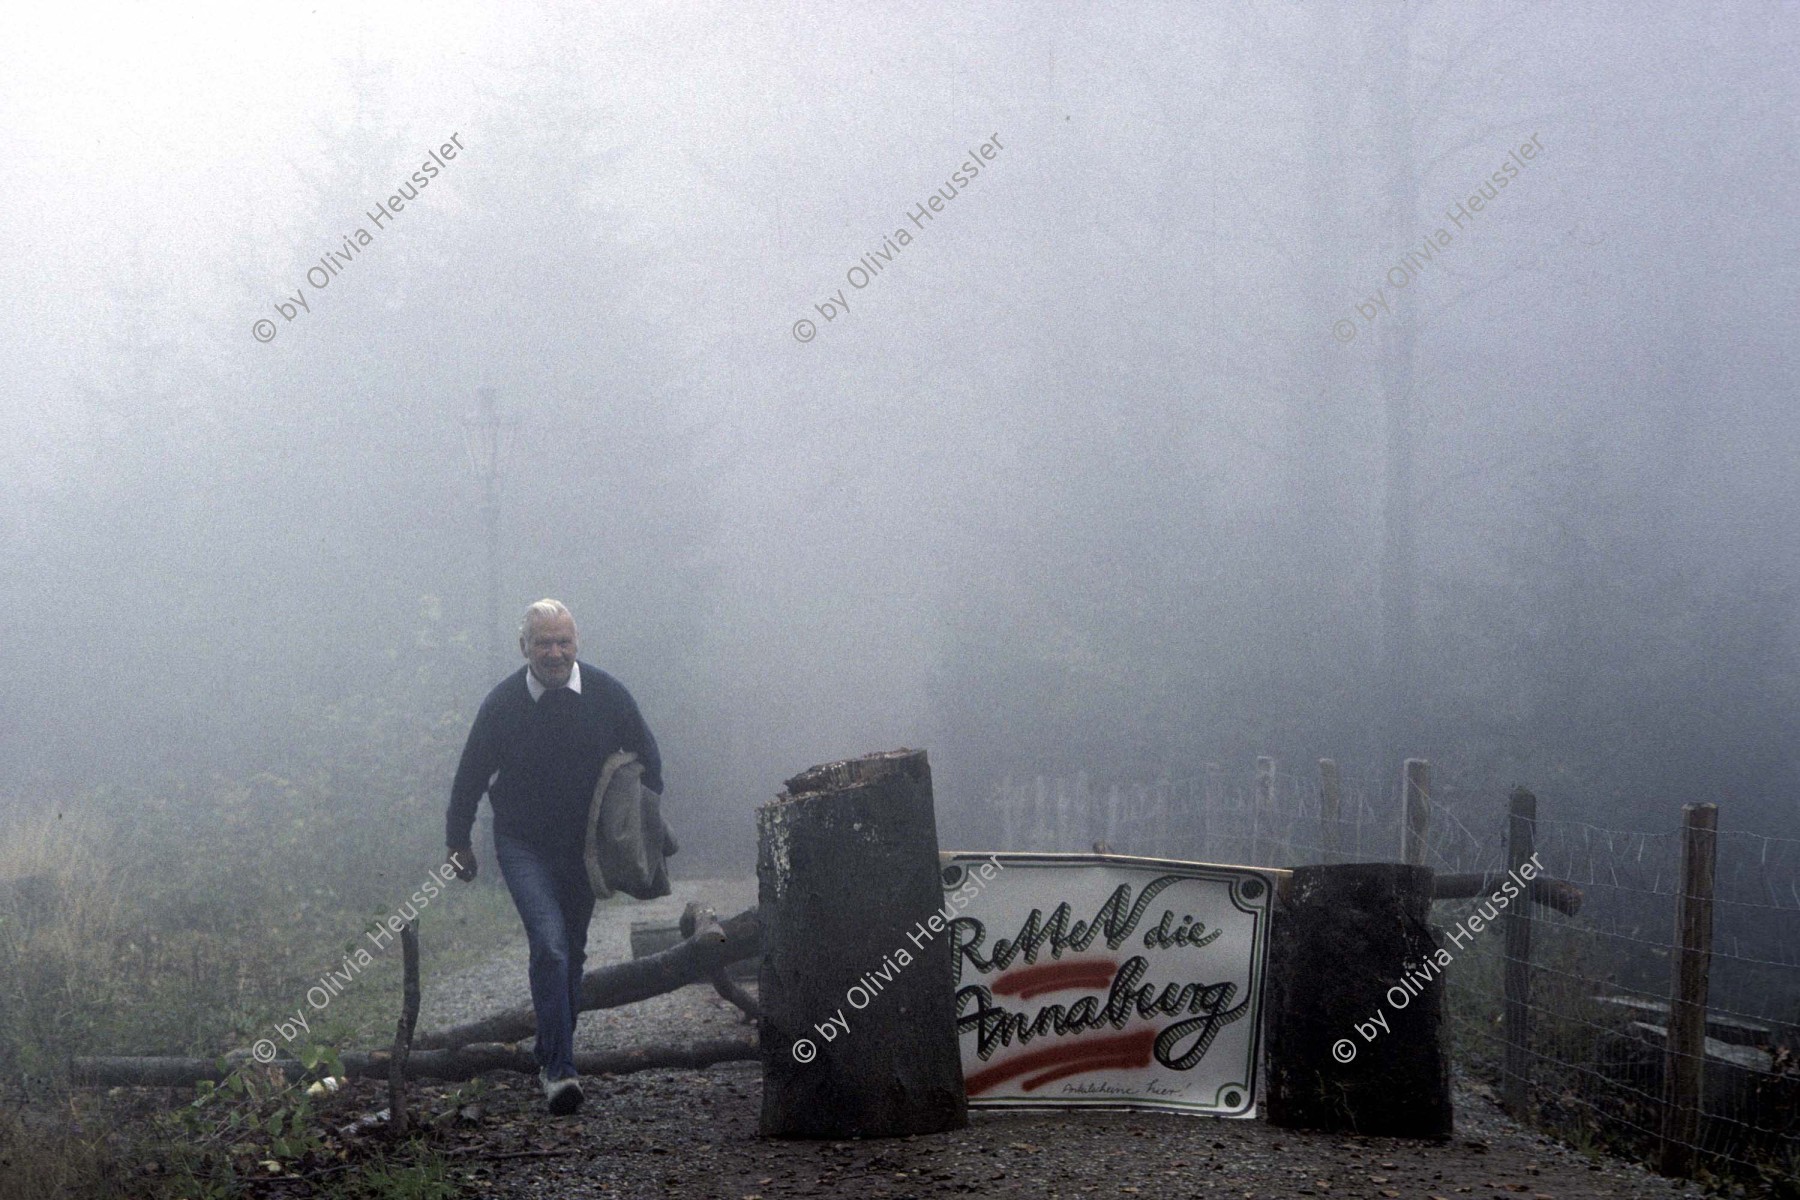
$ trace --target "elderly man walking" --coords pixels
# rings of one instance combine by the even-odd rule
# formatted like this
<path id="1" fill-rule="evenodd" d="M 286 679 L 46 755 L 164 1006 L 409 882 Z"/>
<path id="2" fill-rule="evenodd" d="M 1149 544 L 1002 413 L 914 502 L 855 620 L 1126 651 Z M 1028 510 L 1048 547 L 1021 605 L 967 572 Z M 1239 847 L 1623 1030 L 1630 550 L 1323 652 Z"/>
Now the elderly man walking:
<path id="1" fill-rule="evenodd" d="M 572 615 L 560 601 L 546 599 L 529 606 L 521 625 L 519 646 L 528 664 L 495 686 L 481 705 L 467 739 L 453 783 L 447 815 L 446 840 L 460 879 L 473 881 L 477 868 L 470 837 L 479 799 L 485 791 L 493 808 L 495 850 L 500 870 L 525 927 L 530 949 L 529 979 L 536 1019 L 535 1053 L 549 1112 L 560 1115 L 574 1112 L 583 1101 L 574 1060 L 573 1044 L 588 927 L 595 901 L 582 857 L 588 809 L 604 763 L 618 749 L 634 752 L 643 764 L 643 786 L 660 793 L 662 786 L 659 750 L 630 693 L 615 679 L 578 659 L 577 631 Z"/>

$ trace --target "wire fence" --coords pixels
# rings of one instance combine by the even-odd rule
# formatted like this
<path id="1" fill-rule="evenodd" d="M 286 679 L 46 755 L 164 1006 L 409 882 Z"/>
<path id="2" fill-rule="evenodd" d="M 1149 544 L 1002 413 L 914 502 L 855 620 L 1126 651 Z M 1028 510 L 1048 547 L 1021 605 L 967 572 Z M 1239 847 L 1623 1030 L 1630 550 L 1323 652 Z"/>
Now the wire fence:
<path id="1" fill-rule="evenodd" d="M 1264 778 L 1243 779 L 1213 767 L 1198 775 L 1140 783 L 1097 785 L 1084 772 L 1067 777 L 1002 780 L 989 801 L 990 819 L 1005 848 L 1028 851 L 1088 851 L 1099 843 L 1112 852 L 1285 868 L 1329 861 L 1391 861 L 1399 852 L 1401 823 L 1395 784 L 1340 774 L 1335 817 L 1327 815 L 1317 779 L 1300 777 L 1272 763 Z M 1441 786 L 1431 795 L 1433 830 L 1427 843 L 1427 864 L 1444 873 L 1490 870 L 1504 858 L 1504 848 L 1472 833 L 1469 823 L 1490 800 Z"/>
<path id="2" fill-rule="evenodd" d="M 1561 818 L 1552 797 L 1539 799 L 1533 848 L 1549 876 L 1579 888 L 1580 910 L 1571 917 L 1534 905 L 1520 1049 L 1528 1117 L 1577 1145 L 1607 1148 L 1654 1161 L 1674 1143 L 1703 1172 L 1744 1184 L 1760 1194 L 1800 1197 L 1800 840 L 1724 829 L 1716 834 L 1697 1125 L 1670 1130 L 1670 1050 L 1678 907 L 1684 883 L 1680 811 L 1663 830 L 1617 830 Z M 1401 780 L 1294 775 L 1266 758 L 1248 772 L 1209 767 L 1195 776 L 1101 786 L 1087 777 L 1006 779 L 993 791 L 988 814 L 1006 850 L 1111 852 L 1285 868 L 1329 862 L 1401 861 L 1404 824 Z M 1506 1083 L 1505 939 L 1497 929 L 1454 950 L 1446 1007 L 1453 1060 L 1479 1078 Z M 1441 875 L 1507 871 L 1507 801 L 1493 792 L 1441 780 L 1430 788 L 1422 860 Z M 1432 913 L 1441 938 L 1470 915 L 1495 910 L 1490 900 L 1439 900 Z"/>

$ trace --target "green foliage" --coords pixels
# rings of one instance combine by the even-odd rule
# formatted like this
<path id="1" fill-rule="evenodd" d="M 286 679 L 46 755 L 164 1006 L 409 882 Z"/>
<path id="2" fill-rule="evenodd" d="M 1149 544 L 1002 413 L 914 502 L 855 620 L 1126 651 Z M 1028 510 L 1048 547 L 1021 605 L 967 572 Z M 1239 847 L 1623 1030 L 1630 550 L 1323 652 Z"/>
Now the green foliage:
<path id="1" fill-rule="evenodd" d="M 330 1167 L 332 1195 L 448 1196 L 441 1161 L 414 1146 L 367 1165 L 340 1161 L 308 1079 L 344 1073 L 336 1046 L 382 1044 L 390 1033 L 400 993 L 400 955 L 395 940 L 371 942 L 365 931 L 409 902 L 444 858 L 442 812 L 467 719 L 447 709 L 437 634 L 429 604 L 414 637 L 417 667 L 367 694 L 298 700 L 285 730 L 288 752 L 255 771 L 112 789 L 33 817 L 11 818 L 0 851 L 0 1155 L 2 1176 L 34 1195 L 232 1196 L 252 1177 Z M 244 1049 L 265 1036 L 304 1066 L 302 1079 L 283 1079 L 271 1068 L 249 1064 L 145 1128 L 128 1154 L 112 1138 L 32 1134 L 7 1118 L 6 1088 L 25 1084 L 71 1109 L 60 1125 L 82 1126 L 74 1111 L 93 1097 L 61 1086 L 69 1056 L 93 1054 L 211 1055 Z M 487 954 L 518 930 L 503 889 L 449 883 L 420 914 L 426 981 Z M 358 949 L 369 951 L 368 964 L 316 1006 L 307 991 Z M 306 1044 L 276 1029 L 299 1011 L 307 1018 Z M 146 1161 L 159 1164 L 154 1177 L 137 1174 Z"/>
<path id="2" fill-rule="evenodd" d="M 277 1177 L 306 1179 L 322 1190 L 312 1193 L 369 1200 L 446 1200 L 459 1194 L 443 1155 L 417 1139 L 392 1146 L 346 1147 L 332 1136 L 325 1103 L 314 1099 L 306 1081 L 315 1076 L 341 1075 L 343 1067 L 335 1048 L 311 1043 L 299 1055 L 308 1070 L 300 1080 L 290 1080 L 274 1068 L 247 1064 L 218 1083 L 204 1082 L 197 1087 L 196 1099 L 174 1116 L 165 1118 L 140 1151 L 159 1161 L 152 1191 L 157 1197 L 228 1197 L 242 1194 L 251 1180 Z"/>
<path id="3" fill-rule="evenodd" d="M 33 1097 L 34 1104 L 20 1103 L 14 1089 L 0 1080 L 0 1200 L 41 1200 L 45 1197 L 107 1196 L 109 1179 L 118 1172 L 102 1132 L 60 1120 L 54 1136 L 47 1136 L 43 1123 L 45 1108 L 55 1111 L 60 1105 L 46 1105 L 42 1096 Z"/>
<path id="4" fill-rule="evenodd" d="M 444 1156 L 422 1148 L 414 1153 L 410 1161 L 395 1162 L 385 1156 L 370 1164 L 360 1167 L 349 1179 L 340 1195 L 358 1200 L 451 1200 L 459 1194 L 459 1186 L 452 1180 L 448 1162 Z"/>
<path id="5" fill-rule="evenodd" d="M 197 1086 L 197 1098 L 178 1113 L 166 1139 L 177 1181 L 199 1187 L 226 1181 L 259 1169 L 272 1173 L 306 1159 L 320 1159 L 327 1149 L 314 1104 L 303 1083 L 290 1082 L 276 1068 L 247 1065 L 230 1073 L 221 1084 L 204 1081 Z M 306 1052 L 314 1067 L 337 1061 L 335 1050 L 310 1045 Z"/>
<path id="6" fill-rule="evenodd" d="M 100 1053 L 212 1054 L 267 1036 L 272 1020 L 306 1006 L 307 989 L 359 947 L 378 960 L 319 1009 L 307 1006 L 312 1033 L 343 1039 L 391 1010 L 399 954 L 362 936 L 371 922 L 395 913 L 443 861 L 442 812 L 467 719 L 446 708 L 443 672 L 455 664 L 429 597 L 408 637 L 416 666 L 368 694 L 296 700 L 288 724 L 284 757 L 242 777 L 215 776 L 108 790 L 58 812 L 11 823 L 0 862 L 0 1069 L 18 1075 L 57 1075 L 69 1055 Z M 510 932 L 511 918 L 493 890 L 451 884 L 432 901 L 420 919 L 436 970 Z M 431 946 L 430 935 L 453 923 L 457 934 Z"/>
<path id="7" fill-rule="evenodd" d="M 1533 924 L 1531 988 L 1531 1121 L 1590 1157 L 1607 1155 L 1654 1162 L 1661 1115 L 1661 1051 L 1623 1032 L 1620 1011 L 1595 999 L 1599 995 L 1632 990 L 1619 981 L 1629 977 L 1630 954 L 1619 941 L 1597 936 L 1593 923 L 1583 918 L 1565 920 L 1541 914 Z M 1503 933 L 1497 926 L 1454 951 L 1454 963 L 1447 973 L 1446 1010 L 1454 1063 L 1497 1085 L 1503 1084 L 1504 1032 L 1500 1022 L 1505 958 Z M 1701 1151 L 1701 1182 L 1722 1193 L 1742 1184 L 1748 1195 L 1800 1200 L 1800 1161 L 1779 1137 L 1733 1145 L 1728 1158 L 1710 1146 Z M 1468 914 L 1464 906 L 1440 905 L 1434 917 L 1447 928 Z"/>

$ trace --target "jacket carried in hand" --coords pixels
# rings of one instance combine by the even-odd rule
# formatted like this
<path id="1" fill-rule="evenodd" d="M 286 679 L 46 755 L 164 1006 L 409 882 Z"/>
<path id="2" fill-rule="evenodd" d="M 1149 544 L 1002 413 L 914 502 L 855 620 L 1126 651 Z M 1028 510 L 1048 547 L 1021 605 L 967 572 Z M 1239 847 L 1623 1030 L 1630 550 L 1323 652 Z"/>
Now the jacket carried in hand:
<path id="1" fill-rule="evenodd" d="M 592 797 L 584 842 L 584 863 L 595 898 L 606 899 L 619 890 L 643 901 L 669 895 L 671 890 L 665 859 L 679 850 L 676 841 L 662 821 L 659 793 L 644 785 L 644 765 L 629 751 L 617 751 L 606 760 Z"/>

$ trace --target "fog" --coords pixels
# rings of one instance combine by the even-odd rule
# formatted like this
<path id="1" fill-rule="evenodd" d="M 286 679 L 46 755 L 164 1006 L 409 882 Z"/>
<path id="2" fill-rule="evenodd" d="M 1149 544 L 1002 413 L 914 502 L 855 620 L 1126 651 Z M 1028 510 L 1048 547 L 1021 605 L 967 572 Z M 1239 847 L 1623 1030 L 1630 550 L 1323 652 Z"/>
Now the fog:
<path id="1" fill-rule="evenodd" d="M 664 746 L 669 812 L 698 864 L 749 870 L 753 807 L 810 764 L 904 745 L 929 750 L 946 840 L 991 838 L 987 798 L 1002 778 L 1075 773 L 1120 783 L 1332 756 L 1362 777 L 1398 780 L 1401 756 L 1425 756 L 1468 793 L 1537 786 L 1563 815 L 1626 829 L 1670 829 L 1683 802 L 1719 801 L 1727 828 L 1789 831 L 1800 791 L 1796 190 L 1800 10 L 1765 4 L 1239 4 L 55 6 L 6 16 L 0 47 L 0 214 L 8 231 L 0 598 L 9 628 L 0 680 L 0 810 L 41 814 L 111 788 L 169 793 L 205 780 L 366 758 L 370 792 L 405 790 L 436 815 L 476 703 L 517 657 L 517 614 L 542 595 L 570 604 L 586 659 L 625 682 Z M 497 620 L 489 619 L 488 515 L 470 452 L 484 387 L 499 414 Z"/>

